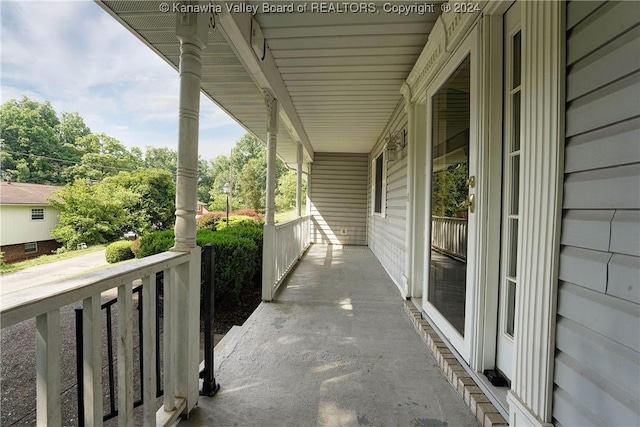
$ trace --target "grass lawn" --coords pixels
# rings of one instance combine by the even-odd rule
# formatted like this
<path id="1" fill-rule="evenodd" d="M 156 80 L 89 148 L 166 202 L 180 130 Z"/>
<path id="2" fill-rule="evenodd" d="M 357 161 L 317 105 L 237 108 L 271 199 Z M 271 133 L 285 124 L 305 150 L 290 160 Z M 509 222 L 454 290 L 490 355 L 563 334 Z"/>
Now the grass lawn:
<path id="1" fill-rule="evenodd" d="M 17 271 L 30 267 L 71 258 L 106 249 L 106 245 L 97 245 L 85 249 L 73 251 L 65 252 L 61 254 L 44 255 L 28 260 L 11 264 L 5 264 L 0 266 L 0 274 L 2 274 Z"/>
<path id="2" fill-rule="evenodd" d="M 278 223 L 289 221 L 295 219 L 296 219 L 296 211 L 297 210 L 293 209 L 292 210 L 281 212 L 276 212 L 275 215 L 275 222 Z M 306 211 L 306 207 L 303 203 L 302 210 L 302 216 L 304 216 Z"/>

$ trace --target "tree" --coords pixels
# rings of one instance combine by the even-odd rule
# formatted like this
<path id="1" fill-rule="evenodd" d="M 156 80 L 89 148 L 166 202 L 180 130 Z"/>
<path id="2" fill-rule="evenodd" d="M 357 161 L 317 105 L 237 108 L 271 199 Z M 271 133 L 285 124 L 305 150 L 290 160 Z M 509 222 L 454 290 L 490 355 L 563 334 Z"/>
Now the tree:
<path id="1" fill-rule="evenodd" d="M 276 206 L 278 210 L 285 211 L 294 209 L 296 204 L 297 184 L 297 172 L 290 170 L 281 176 L 278 182 L 276 198 Z M 305 194 L 306 190 L 306 183 L 303 179 L 301 189 L 302 194 Z M 302 198 L 304 204 L 304 197 L 303 199 Z"/>
<path id="2" fill-rule="evenodd" d="M 265 204 L 266 184 L 266 147 L 252 135 L 247 133 L 240 138 L 232 150 L 231 160 L 232 166 L 232 197 L 234 209 L 242 206 L 254 209 L 263 209 Z M 221 195 L 224 182 L 230 182 L 227 168 L 227 175 L 217 175 L 212 191 L 212 196 Z M 282 159 L 276 158 L 276 181 L 288 170 Z M 250 181 L 245 181 L 246 177 Z"/>
<path id="3" fill-rule="evenodd" d="M 89 180 L 76 180 L 75 182 L 66 186 L 56 194 L 60 200 L 54 199 L 50 200 L 53 207 L 59 210 L 59 222 L 51 232 L 52 237 L 63 243 L 67 249 L 72 250 L 83 244 L 90 245 L 106 243 L 121 237 L 126 225 L 125 206 L 134 204 L 138 196 L 134 193 L 117 186 L 106 183 L 91 185 Z"/>
<path id="4" fill-rule="evenodd" d="M 263 173 L 264 169 L 259 159 L 251 159 L 244 166 L 240 175 L 239 189 L 243 197 L 244 206 L 258 211 L 263 210 L 265 206 L 266 179 Z"/>
<path id="5" fill-rule="evenodd" d="M 210 201 L 210 193 L 214 180 L 214 179 L 211 173 L 212 171 L 212 162 L 203 159 L 199 156 L 197 173 L 198 181 L 198 187 L 197 189 L 198 201 L 208 204 Z"/>
<path id="6" fill-rule="evenodd" d="M 66 171 L 66 175 L 69 180 L 87 178 L 93 181 L 99 181 L 109 176 L 113 176 L 122 171 L 132 171 L 142 166 L 140 159 L 128 151 L 126 147 L 118 140 L 103 133 L 99 134 L 92 134 L 79 138 L 78 144 L 86 154 L 82 155 L 80 163 L 69 167 Z"/>
<path id="7" fill-rule="evenodd" d="M 137 234 L 145 234 L 152 231 L 168 229 L 173 225 L 174 221 L 176 188 L 171 173 L 165 170 L 157 169 L 140 169 L 134 172 L 121 172 L 117 175 L 106 179 L 103 183 L 114 188 L 120 188 L 136 195 L 136 199 L 130 199 L 131 203 L 124 204 L 126 231 L 133 231 Z"/>
<path id="8" fill-rule="evenodd" d="M 161 169 L 169 171 L 175 181 L 177 166 L 177 153 L 175 150 L 165 147 L 154 147 L 148 146 L 145 148 L 144 163 L 144 168 L 150 168 Z"/>
<path id="9" fill-rule="evenodd" d="M 60 144 L 64 147 L 72 150 L 77 148 L 76 142 L 80 138 L 88 135 L 92 132 L 86 125 L 78 113 L 71 113 L 63 112 L 61 115 L 61 119 L 59 123 L 56 127 Z"/>
<path id="10" fill-rule="evenodd" d="M 0 159 L 0 168 L 4 174 L 3 178 L 11 177 L 15 181 L 49 184 L 57 184 L 61 182 L 60 165 L 54 161 L 50 161 L 49 158 L 58 158 L 63 152 L 60 142 L 57 129 L 60 123 L 55 111 L 49 102 L 40 103 L 23 96 L 20 101 L 12 100 L 5 102 L 0 108 L 0 137 L 2 141 L 2 155 Z"/>

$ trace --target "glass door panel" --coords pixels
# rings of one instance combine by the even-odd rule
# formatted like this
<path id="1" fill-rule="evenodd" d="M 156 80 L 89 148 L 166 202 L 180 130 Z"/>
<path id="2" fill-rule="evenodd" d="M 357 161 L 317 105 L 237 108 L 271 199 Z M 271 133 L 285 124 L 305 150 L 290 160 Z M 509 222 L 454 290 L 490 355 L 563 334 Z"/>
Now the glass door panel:
<path id="1" fill-rule="evenodd" d="M 471 60 L 467 57 L 432 97 L 432 163 L 431 194 L 432 220 L 430 272 L 428 300 L 453 327 L 463 336 L 465 327 L 465 311 L 467 272 L 467 252 L 469 193 L 469 151 L 471 91 L 470 69 Z"/>

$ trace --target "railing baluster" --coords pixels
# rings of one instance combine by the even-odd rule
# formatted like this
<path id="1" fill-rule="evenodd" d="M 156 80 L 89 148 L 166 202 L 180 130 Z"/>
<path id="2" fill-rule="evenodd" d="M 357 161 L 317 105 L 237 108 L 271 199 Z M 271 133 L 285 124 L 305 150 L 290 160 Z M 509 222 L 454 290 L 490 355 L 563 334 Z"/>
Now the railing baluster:
<path id="1" fill-rule="evenodd" d="M 60 364 L 61 360 L 60 351 L 61 347 L 60 326 L 60 310 L 56 309 L 36 317 L 36 355 L 37 377 L 37 426 L 61 426 L 61 381 Z"/>
<path id="2" fill-rule="evenodd" d="M 90 297 L 83 300 L 82 321 L 83 349 L 83 393 L 84 415 L 84 425 L 89 426 L 101 426 L 103 422 L 102 370 L 102 365 L 101 324 L 102 320 L 101 309 L 101 297 L 99 294 Z"/>
<path id="3" fill-rule="evenodd" d="M 128 283 L 118 287 L 118 299 L 117 303 L 118 315 L 118 344 L 117 348 L 118 366 L 118 423 L 122 426 L 126 426 L 133 425 L 133 352 L 132 345 L 133 341 L 132 324 L 132 284 Z"/>
<path id="4" fill-rule="evenodd" d="M 175 374 L 176 370 L 175 359 L 176 355 L 175 348 L 175 311 L 176 313 L 175 304 L 174 273 L 174 268 L 164 271 L 163 301 L 164 305 L 163 312 L 163 364 L 164 372 L 163 376 L 164 400 L 164 411 L 169 412 L 175 410 Z"/>
<path id="5" fill-rule="evenodd" d="M 156 423 L 156 408 L 155 406 L 157 385 L 156 380 L 156 310 L 157 305 L 156 298 L 156 279 L 155 274 L 143 277 L 142 288 L 143 338 L 143 352 L 141 352 L 141 360 L 144 360 L 143 369 L 143 417 L 145 426 L 155 427 Z"/>
<path id="6" fill-rule="evenodd" d="M 115 379 L 114 368 L 113 345 L 113 333 L 111 304 L 106 305 L 106 318 L 107 338 L 108 376 L 109 398 L 109 414 L 115 414 L 116 410 L 115 405 Z"/>

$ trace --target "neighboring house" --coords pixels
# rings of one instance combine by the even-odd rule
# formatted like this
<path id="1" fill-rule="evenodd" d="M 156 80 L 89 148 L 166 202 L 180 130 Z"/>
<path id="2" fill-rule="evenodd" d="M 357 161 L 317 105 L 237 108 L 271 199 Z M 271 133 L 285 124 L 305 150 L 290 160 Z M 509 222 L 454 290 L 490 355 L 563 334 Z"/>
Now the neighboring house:
<path id="1" fill-rule="evenodd" d="M 412 4 L 413 12 L 404 13 L 400 3 L 301 3 L 296 13 L 264 13 L 261 1 L 248 1 L 257 11 L 205 7 L 191 1 L 167 14 L 153 2 L 100 1 L 99 5 L 181 73 L 179 151 L 197 148 L 199 89 L 268 145 L 268 158 L 263 299 L 272 300 L 273 262 L 284 245 L 273 222 L 276 154 L 307 175 L 314 242 L 369 246 L 398 287 L 398 296 L 411 300 L 513 426 L 584 425 L 640 425 L 640 3 L 630 1 L 507 1 Z M 176 248 L 185 252 L 194 247 L 197 155 L 178 166 Z M 185 404 L 187 413 L 197 400 L 197 387 Z M 349 277 L 339 277 L 347 290 Z"/>
<path id="2" fill-rule="evenodd" d="M 52 239 L 50 233 L 58 222 L 59 211 L 51 206 L 49 199 L 54 198 L 54 193 L 63 188 L 58 186 L 13 182 L 0 182 L 0 251 L 4 253 L 4 261 L 8 263 L 15 262 L 50 253 L 60 247 L 60 243 Z"/>
<path id="3" fill-rule="evenodd" d="M 202 202 L 199 201 L 197 202 L 196 219 L 210 212 L 206 204 Z"/>

